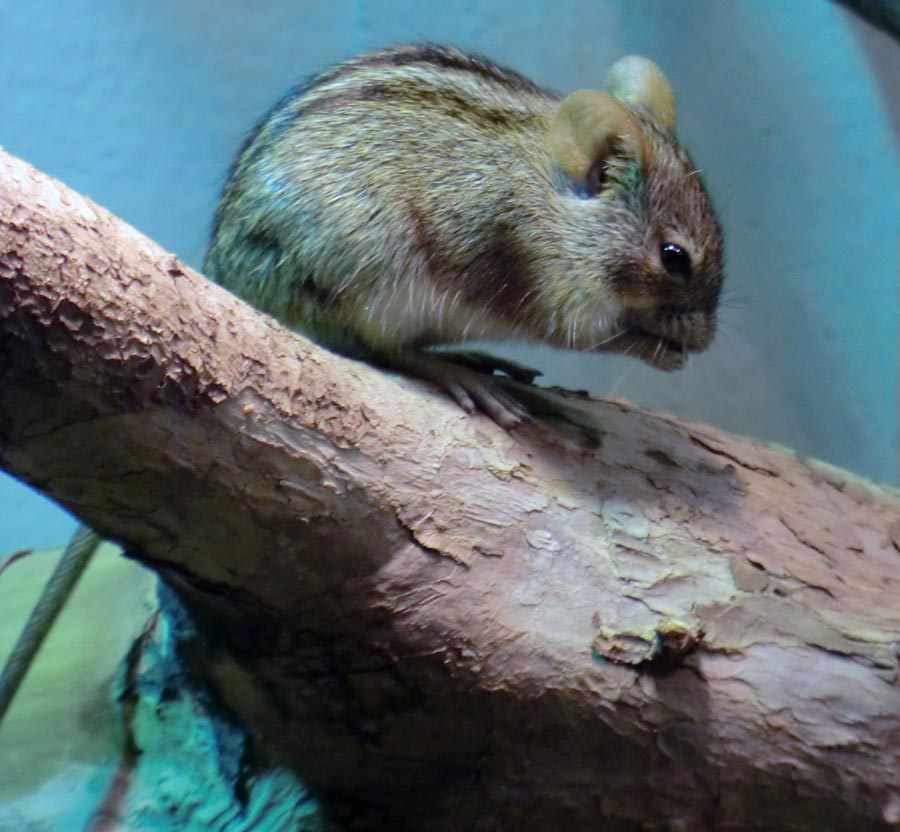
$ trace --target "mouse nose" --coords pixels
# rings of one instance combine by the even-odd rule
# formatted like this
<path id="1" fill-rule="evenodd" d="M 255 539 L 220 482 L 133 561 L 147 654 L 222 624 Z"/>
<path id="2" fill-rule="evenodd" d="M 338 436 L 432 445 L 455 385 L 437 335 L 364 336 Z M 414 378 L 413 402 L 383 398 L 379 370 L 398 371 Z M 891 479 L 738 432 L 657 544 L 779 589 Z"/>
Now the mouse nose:
<path id="1" fill-rule="evenodd" d="M 698 352 L 706 349 L 714 338 L 717 324 L 715 314 L 693 308 L 673 307 L 667 306 L 658 308 L 655 313 L 641 315 L 638 319 L 639 326 L 646 331 L 675 343 L 690 352 Z"/>

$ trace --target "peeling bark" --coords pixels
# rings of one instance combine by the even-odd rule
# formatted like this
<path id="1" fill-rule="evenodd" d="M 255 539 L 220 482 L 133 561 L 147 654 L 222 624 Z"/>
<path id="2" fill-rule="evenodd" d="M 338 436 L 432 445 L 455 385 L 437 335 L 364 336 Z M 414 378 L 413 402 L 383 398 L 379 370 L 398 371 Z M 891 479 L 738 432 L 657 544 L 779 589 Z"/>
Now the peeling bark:
<path id="1" fill-rule="evenodd" d="M 209 640 L 195 657 L 223 701 L 257 732 L 265 753 L 292 766 L 329 802 L 335 816 L 367 829 L 846 830 L 889 828 L 900 816 L 900 688 L 897 681 L 900 622 L 900 494 L 787 452 L 621 403 L 569 399 L 567 406 L 604 429 L 602 448 L 575 452 L 545 425 L 510 436 L 482 417 L 469 417 L 428 387 L 332 355 L 248 308 L 104 211 L 8 155 L 0 158 L 0 466 L 45 492 L 153 568 L 180 594 Z"/>

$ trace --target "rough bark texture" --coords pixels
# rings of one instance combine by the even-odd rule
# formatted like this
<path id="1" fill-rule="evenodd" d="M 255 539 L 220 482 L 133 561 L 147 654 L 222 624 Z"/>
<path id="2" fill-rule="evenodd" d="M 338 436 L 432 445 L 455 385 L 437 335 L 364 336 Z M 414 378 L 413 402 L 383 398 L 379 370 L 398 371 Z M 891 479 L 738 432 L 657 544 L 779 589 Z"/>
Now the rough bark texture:
<path id="1" fill-rule="evenodd" d="M 897 680 L 900 627 L 900 496 L 787 452 L 618 403 L 574 400 L 571 405 L 606 431 L 599 451 L 573 452 L 546 426 L 509 436 L 482 417 L 467 417 L 436 391 L 329 354 L 244 306 L 104 211 L 9 156 L 0 158 L 0 466 L 41 489 L 153 567 L 178 591 L 211 641 L 196 657 L 223 700 L 257 732 L 266 753 L 293 766 L 329 802 L 336 817 L 361 828 L 454 830 L 621 829 L 811 830 L 878 829 L 900 821 L 900 687 Z"/>

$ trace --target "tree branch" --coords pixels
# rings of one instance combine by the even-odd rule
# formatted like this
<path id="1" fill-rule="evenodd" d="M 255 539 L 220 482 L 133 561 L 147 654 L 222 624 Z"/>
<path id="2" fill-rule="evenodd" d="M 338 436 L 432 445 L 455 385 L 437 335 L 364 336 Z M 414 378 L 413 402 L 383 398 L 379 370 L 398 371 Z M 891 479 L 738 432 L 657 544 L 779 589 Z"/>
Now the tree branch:
<path id="1" fill-rule="evenodd" d="M 897 680 L 900 621 L 900 496 L 836 470 L 747 440 L 615 402 L 568 402 L 605 431 L 602 449 L 578 453 L 544 425 L 510 436 L 484 418 L 466 416 L 435 390 L 326 353 L 212 285 L 111 215 L 10 156 L 0 156 L 0 466 L 33 484 L 150 565 L 181 595 L 210 641 L 195 657 L 224 701 L 258 733 L 266 753 L 295 767 L 344 816 L 365 828 L 418 829 L 874 829 L 889 824 L 900 793 L 900 691 Z"/>

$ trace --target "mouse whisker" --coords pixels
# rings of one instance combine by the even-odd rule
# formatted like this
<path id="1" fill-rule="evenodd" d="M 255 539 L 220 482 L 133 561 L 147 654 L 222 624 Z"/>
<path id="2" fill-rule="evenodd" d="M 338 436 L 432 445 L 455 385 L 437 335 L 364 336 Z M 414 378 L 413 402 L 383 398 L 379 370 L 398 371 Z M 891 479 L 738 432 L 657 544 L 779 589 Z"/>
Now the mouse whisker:
<path id="1" fill-rule="evenodd" d="M 590 351 L 596 350 L 605 345 L 627 334 L 629 329 L 626 327 L 601 340 L 601 341 L 590 344 L 587 348 Z M 621 354 L 625 355 L 627 354 L 632 350 L 634 345 L 633 345 Z"/>

